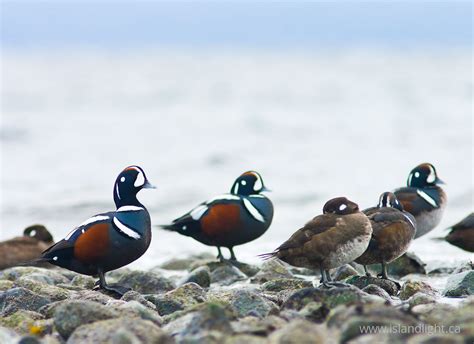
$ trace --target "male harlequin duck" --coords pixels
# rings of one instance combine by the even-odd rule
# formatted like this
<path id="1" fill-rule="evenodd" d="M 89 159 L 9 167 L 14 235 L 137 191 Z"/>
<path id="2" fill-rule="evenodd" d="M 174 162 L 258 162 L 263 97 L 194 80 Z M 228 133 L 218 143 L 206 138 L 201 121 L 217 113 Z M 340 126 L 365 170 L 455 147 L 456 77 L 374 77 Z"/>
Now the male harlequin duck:
<path id="1" fill-rule="evenodd" d="M 265 188 L 262 178 L 258 172 L 248 171 L 239 176 L 234 183 L 229 194 L 220 195 L 202 203 L 184 215 L 176 219 L 169 225 L 160 225 L 164 229 L 174 231 L 193 238 L 202 243 L 209 246 L 216 246 L 218 250 L 218 259 L 223 260 L 223 256 L 221 252 L 221 247 L 229 248 L 231 260 L 237 260 L 232 247 L 249 242 L 258 238 L 269 228 L 273 217 L 273 206 L 271 201 L 260 192 L 269 191 Z"/>
<path id="2" fill-rule="evenodd" d="M 323 206 L 323 214 L 316 217 L 296 232 L 285 242 L 273 252 L 261 255 L 265 259 L 276 257 L 294 266 L 310 268 L 319 268 L 321 272 L 321 282 L 326 288 L 338 283 L 332 283 L 328 270 L 339 267 L 352 261 L 364 253 L 368 246 L 372 233 L 371 223 L 365 214 L 359 211 L 358 205 L 344 197 L 339 197 L 330 200 Z"/>
<path id="3" fill-rule="evenodd" d="M 415 239 L 424 235 L 437 226 L 441 220 L 447 201 L 447 197 L 444 191 L 436 184 L 445 184 L 438 177 L 434 166 L 428 163 L 423 163 L 414 168 L 410 173 L 407 182 L 407 187 L 403 187 L 395 190 L 394 193 L 401 204 L 404 210 L 412 214 L 416 220 L 416 227 L 417 231 L 415 235 Z"/>
<path id="4" fill-rule="evenodd" d="M 471 213 L 461 221 L 449 228 L 450 232 L 446 237 L 440 239 L 448 242 L 453 245 L 470 252 L 474 252 L 474 213 Z"/>
<path id="5" fill-rule="evenodd" d="M 377 207 L 370 208 L 363 211 L 371 221 L 373 231 L 371 240 L 367 249 L 355 262 L 363 265 L 366 273 L 370 276 L 365 265 L 381 263 L 382 267 L 381 277 L 388 280 L 386 264 L 401 256 L 408 248 L 416 233 L 416 221 L 412 215 L 404 211 L 401 205 L 394 194 L 390 192 L 385 192 L 380 197 Z"/>
<path id="6" fill-rule="evenodd" d="M 65 238 L 44 252 L 41 259 L 50 263 L 82 274 L 99 276 L 98 286 L 102 289 L 119 294 L 125 293 L 128 289 L 118 286 L 107 285 L 104 277 L 106 272 L 117 269 L 134 261 L 143 255 L 150 245 L 151 237 L 151 227 L 150 216 L 147 210 L 137 199 L 136 195 L 142 188 L 154 188 L 147 179 L 143 169 L 137 166 L 129 166 L 120 173 L 115 182 L 113 192 L 116 210 L 91 217 L 69 233 Z"/>
<path id="7" fill-rule="evenodd" d="M 42 252 L 53 244 L 54 244 L 53 237 L 45 227 L 41 225 L 33 225 L 26 228 L 23 233 L 23 236 L 14 238 L 0 243 L 0 270 L 4 269 L 31 261 L 41 256 Z"/>

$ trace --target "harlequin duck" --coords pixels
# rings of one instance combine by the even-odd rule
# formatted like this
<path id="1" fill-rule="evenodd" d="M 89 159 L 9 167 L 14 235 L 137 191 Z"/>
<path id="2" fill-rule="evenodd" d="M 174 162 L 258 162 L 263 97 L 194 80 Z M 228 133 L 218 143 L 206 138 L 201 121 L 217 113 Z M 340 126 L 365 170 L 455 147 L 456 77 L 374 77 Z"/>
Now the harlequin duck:
<path id="1" fill-rule="evenodd" d="M 151 237 L 151 227 L 150 216 L 147 210 L 137 199 L 136 195 L 143 188 L 154 188 L 147 179 L 143 169 L 137 166 L 129 166 L 120 173 L 115 182 L 113 192 L 116 210 L 96 215 L 90 218 L 71 231 L 66 237 L 44 252 L 41 259 L 53 264 L 86 275 L 99 275 L 98 284 L 99 288 L 121 295 L 129 289 L 123 287 L 107 285 L 104 277 L 106 272 L 117 269 L 134 261 L 144 254 L 150 245 Z"/>
<path id="2" fill-rule="evenodd" d="M 42 252 L 54 243 L 52 235 L 49 232 L 43 225 L 33 225 L 26 228 L 23 233 L 23 236 L 14 238 L 0 243 L 0 270 L 4 269 L 31 261 L 41 256 Z"/>
<path id="3" fill-rule="evenodd" d="M 232 247 L 252 241 L 264 234 L 271 224 L 273 216 L 273 206 L 271 201 L 260 192 L 268 191 L 260 174 L 254 171 L 247 171 L 238 177 L 233 184 L 229 194 L 220 195 L 200 204 L 184 215 L 176 219 L 170 225 L 160 225 L 163 229 L 175 231 L 183 235 L 189 236 L 202 243 L 209 246 L 216 246 L 218 250 L 217 259 L 224 260 L 220 247 L 226 247 L 230 252 L 230 260 L 237 260 Z"/>
<path id="4" fill-rule="evenodd" d="M 321 272 L 321 282 L 326 288 L 337 283 L 332 283 L 328 270 L 338 267 L 351 262 L 362 254 L 367 249 L 372 233 L 371 223 L 365 214 L 359 211 L 358 205 L 344 197 L 339 197 L 330 200 L 323 206 L 323 213 L 307 223 L 273 252 L 261 255 L 265 259 L 276 257 L 294 266 L 310 268 L 319 268 Z"/>
<path id="5" fill-rule="evenodd" d="M 415 239 L 424 235 L 430 231 L 438 225 L 442 217 L 447 201 L 447 197 L 444 191 L 436 184 L 445 184 L 438 177 L 434 166 L 428 163 L 423 163 L 414 168 L 409 174 L 407 182 L 407 187 L 403 187 L 395 190 L 394 193 L 401 204 L 404 210 L 412 214 L 416 220 L 416 230 Z"/>
<path id="6" fill-rule="evenodd" d="M 370 208 L 363 211 L 371 221 L 373 231 L 371 240 L 367 249 L 355 262 L 363 265 L 366 273 L 370 276 L 365 265 L 381 263 L 382 267 L 381 277 L 388 280 L 386 264 L 401 256 L 408 248 L 416 233 L 416 221 L 410 213 L 404 212 L 402 207 L 394 194 L 390 192 L 385 192 L 380 197 L 377 207 Z"/>
<path id="7" fill-rule="evenodd" d="M 438 239 L 444 240 L 448 242 L 453 245 L 470 252 L 474 252 L 474 213 L 471 213 L 461 221 L 449 228 L 450 232 L 446 237 Z"/>

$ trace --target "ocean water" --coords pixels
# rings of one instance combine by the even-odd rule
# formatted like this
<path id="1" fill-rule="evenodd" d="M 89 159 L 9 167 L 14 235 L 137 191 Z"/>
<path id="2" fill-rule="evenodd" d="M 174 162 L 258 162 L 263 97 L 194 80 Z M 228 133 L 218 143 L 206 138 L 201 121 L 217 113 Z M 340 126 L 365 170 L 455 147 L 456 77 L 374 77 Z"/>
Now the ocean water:
<path id="1" fill-rule="evenodd" d="M 272 193 L 267 194 L 275 204 L 275 217 L 269 231 L 256 241 L 236 248 L 236 255 L 244 261 L 257 262 L 256 255 L 274 249 L 311 218 L 319 214 L 327 199 L 344 195 L 365 208 L 376 204 L 381 192 L 405 185 L 409 171 L 420 162 L 433 162 L 446 185 L 449 203 L 440 226 L 412 244 L 411 250 L 428 262 L 447 262 L 472 258 L 470 254 L 448 244 L 431 240 L 446 233 L 443 229 L 457 222 L 473 210 L 473 177 L 472 62 L 470 52 L 390 52 L 362 51 L 311 53 L 248 52 L 232 53 L 155 51 L 129 54 L 88 52 L 34 53 L 4 52 L 2 56 L 1 173 L 1 201 L 0 240 L 20 234 L 25 226 L 35 223 L 45 224 L 58 240 L 91 215 L 113 209 L 112 188 L 117 175 L 126 165 L 137 164 L 143 167 L 156 190 L 142 190 L 139 198 L 149 210 L 154 224 L 167 223 L 209 197 L 228 191 L 238 174 L 250 169 L 259 170 Z M 150 250 L 132 266 L 144 268 L 153 266 L 167 259 L 199 252 L 216 251 L 187 237 L 155 229 Z"/>

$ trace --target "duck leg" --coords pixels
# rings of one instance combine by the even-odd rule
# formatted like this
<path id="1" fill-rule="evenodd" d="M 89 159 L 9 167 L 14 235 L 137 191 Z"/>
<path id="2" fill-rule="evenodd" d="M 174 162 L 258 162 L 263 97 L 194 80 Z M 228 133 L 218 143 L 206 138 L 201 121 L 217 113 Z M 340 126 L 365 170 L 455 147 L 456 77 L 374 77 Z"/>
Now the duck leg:
<path id="1" fill-rule="evenodd" d="M 365 273 L 365 274 L 367 277 L 371 277 L 372 276 L 368 270 L 367 265 L 363 265 Z"/>
<path id="2" fill-rule="evenodd" d="M 324 287 L 329 289 L 333 287 L 328 281 L 327 276 L 324 269 L 322 268 L 320 268 L 321 277 L 320 284 L 321 282 L 320 286 L 322 285 Z"/>
<path id="3" fill-rule="evenodd" d="M 389 278 L 388 276 L 386 263 L 384 262 L 381 263 L 382 269 L 382 270 L 378 277 L 382 277 L 380 278 L 388 280 L 396 284 L 397 288 L 400 289 L 401 289 L 401 284 L 396 281 Z"/>
<path id="4" fill-rule="evenodd" d="M 228 249 L 229 249 L 231 255 L 230 258 L 231 261 L 237 261 L 237 259 L 233 250 L 233 247 L 229 247 Z"/>
<path id="5" fill-rule="evenodd" d="M 224 262 L 225 260 L 222 254 L 221 249 L 218 245 L 217 250 L 218 248 L 218 254 L 216 258 L 220 260 L 220 262 Z"/>
<path id="6" fill-rule="evenodd" d="M 113 284 L 114 285 L 108 285 L 106 282 L 105 278 L 105 274 L 102 269 L 98 270 L 99 281 L 96 282 L 96 286 L 98 286 L 98 288 L 117 295 L 121 297 L 122 296 L 127 292 L 131 290 L 130 288 L 125 287 Z"/>

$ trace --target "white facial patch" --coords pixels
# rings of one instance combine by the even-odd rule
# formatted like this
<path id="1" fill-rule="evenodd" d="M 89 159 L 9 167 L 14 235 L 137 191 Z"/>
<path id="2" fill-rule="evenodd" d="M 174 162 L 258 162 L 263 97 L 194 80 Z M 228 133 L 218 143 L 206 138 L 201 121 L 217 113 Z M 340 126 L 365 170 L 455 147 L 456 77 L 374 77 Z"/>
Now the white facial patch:
<path id="1" fill-rule="evenodd" d="M 434 183 L 436 179 L 436 173 L 433 167 L 430 164 L 429 168 L 430 170 L 430 174 L 428 176 L 426 181 L 429 183 Z"/>
<path id="2" fill-rule="evenodd" d="M 345 204 L 341 204 L 339 207 L 339 211 L 342 211 L 346 209 L 347 207 L 347 205 Z"/>
<path id="3" fill-rule="evenodd" d="M 122 199 L 121 198 L 119 190 L 119 187 L 117 183 L 116 185 L 116 192 L 118 199 Z"/>
<path id="4" fill-rule="evenodd" d="M 55 255 L 52 259 L 53 261 L 57 261 L 58 259 L 57 255 L 56 257 Z"/>
<path id="5" fill-rule="evenodd" d="M 135 180 L 134 185 L 136 187 L 140 187 L 144 185 L 145 183 L 145 177 L 142 171 L 141 170 L 137 170 L 138 172 L 137 176 Z"/>
<path id="6" fill-rule="evenodd" d="M 190 214 L 194 221 L 195 220 L 199 220 L 208 209 L 209 208 L 205 205 L 201 205 L 193 209 L 190 213 Z"/>
<path id="7" fill-rule="evenodd" d="M 417 190 L 417 194 L 421 197 L 432 206 L 437 208 L 438 206 L 437 202 L 430 196 L 426 193 L 420 190 Z"/>
<path id="8" fill-rule="evenodd" d="M 263 182 L 261 178 L 258 174 L 254 173 L 253 173 L 256 178 L 256 180 L 254 186 L 254 191 L 259 191 L 263 189 Z"/>
<path id="9" fill-rule="evenodd" d="M 137 240 L 141 238 L 141 235 L 134 230 L 128 227 L 117 219 L 118 218 L 114 217 L 113 220 L 114 225 L 118 228 L 120 232 L 121 232 L 130 238 Z"/>
<path id="10" fill-rule="evenodd" d="M 242 179 L 241 184 L 245 186 L 247 184 L 245 180 L 243 180 Z"/>
<path id="11" fill-rule="evenodd" d="M 263 216 L 259 211 L 248 199 L 244 198 L 243 197 L 243 202 L 246 209 L 247 209 L 254 219 L 260 222 L 265 222 L 265 220 Z"/>
<path id="12" fill-rule="evenodd" d="M 416 177 L 414 178 L 419 178 L 420 175 L 419 172 L 415 172 L 414 176 Z"/>
<path id="13" fill-rule="evenodd" d="M 125 177 L 122 176 L 120 180 L 122 182 L 126 181 L 125 180 Z"/>
<path id="14" fill-rule="evenodd" d="M 33 237 L 36 235 L 36 230 L 32 230 L 30 233 L 30 236 Z"/>

